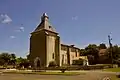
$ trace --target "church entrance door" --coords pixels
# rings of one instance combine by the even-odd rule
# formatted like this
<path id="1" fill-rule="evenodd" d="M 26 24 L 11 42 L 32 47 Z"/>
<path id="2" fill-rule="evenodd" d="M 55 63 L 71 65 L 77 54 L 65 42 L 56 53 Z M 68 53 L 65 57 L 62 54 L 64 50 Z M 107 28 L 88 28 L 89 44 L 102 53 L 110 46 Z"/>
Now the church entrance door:
<path id="1" fill-rule="evenodd" d="M 34 65 L 35 69 L 40 69 L 41 65 L 40 58 L 38 57 L 36 57 L 34 61 Z"/>

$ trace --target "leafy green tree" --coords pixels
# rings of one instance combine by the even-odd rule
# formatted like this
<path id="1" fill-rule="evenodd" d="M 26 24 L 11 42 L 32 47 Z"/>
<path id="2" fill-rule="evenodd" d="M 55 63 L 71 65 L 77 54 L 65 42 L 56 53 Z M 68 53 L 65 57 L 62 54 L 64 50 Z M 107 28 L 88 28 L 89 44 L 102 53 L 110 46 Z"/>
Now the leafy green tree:
<path id="1" fill-rule="evenodd" d="M 12 56 L 8 53 L 1 53 L 0 55 L 0 59 L 3 63 L 3 65 L 8 65 L 10 61 L 11 57 Z"/>
<path id="2" fill-rule="evenodd" d="M 30 54 L 29 54 L 26 56 L 29 61 L 30 55 Z"/>
<path id="3" fill-rule="evenodd" d="M 0 64 L 1 66 L 5 64 L 5 60 L 0 57 Z"/>
<path id="4" fill-rule="evenodd" d="M 25 60 L 21 57 L 20 57 L 16 59 L 17 64 L 19 64 L 23 62 Z"/>
<path id="5" fill-rule="evenodd" d="M 86 50 L 84 49 L 80 49 L 80 56 L 86 56 L 87 54 L 86 55 Z"/>
<path id="6" fill-rule="evenodd" d="M 15 54 L 11 54 L 11 59 L 14 59 L 12 60 L 16 59 L 16 55 Z"/>
<path id="7" fill-rule="evenodd" d="M 99 45 L 99 49 L 107 49 L 106 45 L 103 43 Z"/>
<path id="8" fill-rule="evenodd" d="M 95 44 L 90 44 L 85 48 L 86 52 L 85 52 L 88 57 L 89 62 L 92 64 L 96 64 L 97 62 L 98 56 L 99 58 L 98 54 L 99 50 L 97 45 Z"/>
<path id="9" fill-rule="evenodd" d="M 11 56 L 10 62 L 14 67 L 16 64 L 16 55 L 14 54 L 10 54 Z"/>
<path id="10" fill-rule="evenodd" d="M 120 47 L 117 46 L 119 45 L 114 45 L 112 48 L 112 55 L 113 59 L 117 60 L 120 59 Z"/>
<path id="11" fill-rule="evenodd" d="M 99 49 L 98 51 L 98 46 L 94 44 L 90 44 L 85 48 L 86 52 L 87 55 L 92 55 L 96 57 L 98 57 L 98 53 Z"/>
<path id="12" fill-rule="evenodd" d="M 30 64 L 29 60 L 25 58 L 20 57 L 18 58 L 17 59 L 17 64 L 19 68 L 23 67 L 24 65 L 24 68 L 28 68 L 30 65 Z"/>

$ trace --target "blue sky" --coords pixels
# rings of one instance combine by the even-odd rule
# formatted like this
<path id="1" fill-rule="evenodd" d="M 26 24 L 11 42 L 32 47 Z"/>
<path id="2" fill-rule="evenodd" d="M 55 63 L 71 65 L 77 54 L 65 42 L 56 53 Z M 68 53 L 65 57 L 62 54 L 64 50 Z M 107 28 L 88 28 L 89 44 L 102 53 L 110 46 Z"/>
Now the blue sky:
<path id="1" fill-rule="evenodd" d="M 17 56 L 25 56 L 28 51 L 29 51 L 29 42 L 30 32 L 32 32 L 40 22 L 40 17 L 45 11 L 48 15 L 50 19 L 51 24 L 52 24 L 61 37 L 61 39 L 62 43 L 69 44 L 74 44 L 79 47 L 82 48 L 91 43 L 99 44 L 102 43 L 108 44 L 108 39 L 107 37 L 110 32 L 111 34 L 113 39 L 111 43 L 120 45 L 120 36 L 119 38 L 120 30 L 120 0 L 0 0 L 0 52 L 15 52 Z"/>

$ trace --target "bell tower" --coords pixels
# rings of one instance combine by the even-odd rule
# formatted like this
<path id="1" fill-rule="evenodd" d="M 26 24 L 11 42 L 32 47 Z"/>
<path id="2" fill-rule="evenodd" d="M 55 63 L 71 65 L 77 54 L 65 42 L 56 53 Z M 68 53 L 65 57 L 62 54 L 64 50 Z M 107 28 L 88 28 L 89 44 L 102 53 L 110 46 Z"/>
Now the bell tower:
<path id="1" fill-rule="evenodd" d="M 41 22 L 37 27 L 31 34 L 30 41 L 30 55 L 29 60 L 30 58 L 31 64 L 32 62 L 34 66 L 34 62 L 36 61 L 36 57 L 37 59 L 39 58 L 40 65 L 38 66 L 43 67 L 48 67 L 50 62 L 53 61 L 55 61 L 57 64 L 58 65 L 60 64 L 59 60 L 60 46 L 60 36 L 59 38 L 58 34 L 49 22 L 49 18 L 47 14 L 46 13 L 43 13 L 42 17 L 41 15 Z"/>

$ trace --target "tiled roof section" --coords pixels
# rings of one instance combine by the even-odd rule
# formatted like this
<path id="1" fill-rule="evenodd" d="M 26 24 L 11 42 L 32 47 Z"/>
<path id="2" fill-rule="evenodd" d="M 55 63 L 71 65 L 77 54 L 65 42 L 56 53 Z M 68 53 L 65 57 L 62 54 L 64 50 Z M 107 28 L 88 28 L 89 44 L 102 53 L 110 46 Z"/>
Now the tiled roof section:
<path id="1" fill-rule="evenodd" d="M 108 53 L 107 49 L 100 49 L 98 54 L 100 55 L 98 56 L 106 55 Z"/>
<path id="2" fill-rule="evenodd" d="M 35 32 L 45 29 L 56 33 L 56 31 L 53 27 L 49 22 L 49 18 L 47 14 L 45 12 L 41 17 L 41 22 L 34 31 Z"/>
<path id="3" fill-rule="evenodd" d="M 80 50 L 80 48 L 76 47 L 73 45 L 71 45 L 61 44 L 61 48 L 62 46 L 65 47 L 63 46 L 68 47 L 78 49 Z"/>

